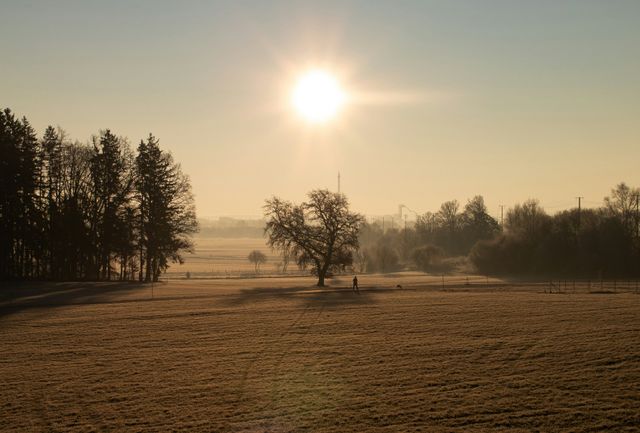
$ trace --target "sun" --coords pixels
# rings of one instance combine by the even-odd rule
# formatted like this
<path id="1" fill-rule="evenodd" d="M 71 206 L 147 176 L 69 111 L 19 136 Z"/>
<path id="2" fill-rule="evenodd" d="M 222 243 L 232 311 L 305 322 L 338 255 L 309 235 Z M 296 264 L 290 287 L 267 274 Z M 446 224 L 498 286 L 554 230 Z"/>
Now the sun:
<path id="1" fill-rule="evenodd" d="M 331 74 L 323 70 L 312 70 L 301 76 L 297 82 L 292 94 L 292 103 L 296 111 L 306 120 L 312 123 L 323 123 L 334 117 L 344 105 L 346 98 L 345 94 L 336 78 Z"/>

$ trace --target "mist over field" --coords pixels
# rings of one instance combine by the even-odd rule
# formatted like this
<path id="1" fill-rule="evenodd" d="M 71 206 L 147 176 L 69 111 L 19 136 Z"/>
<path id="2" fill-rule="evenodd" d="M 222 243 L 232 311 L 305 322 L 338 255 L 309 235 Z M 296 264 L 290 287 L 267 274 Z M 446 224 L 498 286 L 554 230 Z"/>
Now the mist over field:
<path id="1" fill-rule="evenodd" d="M 640 2 L 586 0 L 561 2 L 312 0 L 54 2 L 2 0 L 0 16 L 0 432 L 457 432 L 640 432 L 640 80 Z"/>

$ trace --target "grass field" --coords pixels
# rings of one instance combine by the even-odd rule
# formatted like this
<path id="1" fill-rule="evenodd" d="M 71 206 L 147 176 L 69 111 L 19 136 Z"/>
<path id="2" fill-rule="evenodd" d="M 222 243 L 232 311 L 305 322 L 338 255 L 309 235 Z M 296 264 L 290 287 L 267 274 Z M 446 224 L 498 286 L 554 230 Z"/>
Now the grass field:
<path id="1" fill-rule="evenodd" d="M 188 271 L 192 277 L 223 277 L 229 275 L 235 276 L 239 275 L 254 274 L 254 265 L 248 261 L 248 255 L 253 250 L 259 250 L 267 256 L 267 263 L 261 265 L 261 273 L 270 274 L 277 272 L 276 264 L 281 261 L 280 257 L 266 245 L 266 240 L 262 238 L 211 238 L 195 237 L 195 253 L 184 254 L 185 264 L 171 264 L 169 270 L 164 276 L 170 278 L 184 278 Z M 290 271 L 297 271 L 295 264 L 290 264 Z"/>
<path id="2" fill-rule="evenodd" d="M 541 286 L 512 288 L 491 280 L 486 286 L 452 286 L 445 291 L 438 289 L 434 277 L 400 276 L 363 276 L 361 294 L 351 293 L 346 278 L 321 291 L 314 288 L 311 278 L 271 278 L 244 280 L 175 281 L 151 286 L 128 284 L 73 284 L 25 285 L 2 288 L 0 316 L 0 431 L 75 431 L 366 432 L 420 431 L 425 432 L 535 431 L 544 432 L 640 431 L 640 296 L 631 292 L 545 294 Z"/>

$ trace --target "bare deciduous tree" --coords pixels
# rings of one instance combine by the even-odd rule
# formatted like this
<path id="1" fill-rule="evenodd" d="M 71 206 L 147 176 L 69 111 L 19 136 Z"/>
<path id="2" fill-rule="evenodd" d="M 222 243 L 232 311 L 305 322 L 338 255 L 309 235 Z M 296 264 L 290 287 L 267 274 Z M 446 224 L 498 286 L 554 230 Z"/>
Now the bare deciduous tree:
<path id="1" fill-rule="evenodd" d="M 364 222 L 364 217 L 359 214 L 350 212 L 348 201 L 344 195 L 326 190 L 315 190 L 308 193 L 309 200 L 299 205 L 275 197 L 266 201 L 264 208 L 267 221 L 265 231 L 268 235 L 268 243 L 272 248 L 280 250 L 290 246 L 293 255 L 299 264 L 312 264 L 314 273 L 318 276 L 318 286 L 324 286 L 324 281 L 328 271 L 333 268 L 343 268 L 352 263 L 352 252 L 358 249 L 358 235 L 360 227 Z"/>
<path id="2" fill-rule="evenodd" d="M 506 227 L 509 232 L 515 235 L 520 236 L 528 240 L 535 240 L 543 232 L 550 222 L 550 218 L 540 205 L 538 200 L 530 199 L 521 204 L 516 204 L 513 208 L 508 210 L 506 217 Z"/>
<path id="3" fill-rule="evenodd" d="M 604 203 L 607 210 L 611 215 L 619 219 L 625 228 L 631 234 L 637 234 L 638 224 L 638 205 L 640 198 L 640 188 L 635 188 L 629 187 L 626 183 L 622 182 L 611 190 L 611 196 L 604 197 Z"/>
<path id="4" fill-rule="evenodd" d="M 248 260 L 252 263 L 254 264 L 254 271 L 257 273 L 261 264 L 266 263 L 267 259 L 266 255 L 260 251 L 258 250 L 252 250 L 248 256 Z"/>

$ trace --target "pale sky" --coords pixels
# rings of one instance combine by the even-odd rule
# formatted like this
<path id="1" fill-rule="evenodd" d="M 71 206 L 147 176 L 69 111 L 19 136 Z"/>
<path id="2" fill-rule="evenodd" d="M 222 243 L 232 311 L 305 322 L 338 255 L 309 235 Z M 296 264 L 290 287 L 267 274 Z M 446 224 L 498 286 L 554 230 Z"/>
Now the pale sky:
<path id="1" fill-rule="evenodd" d="M 391 214 L 402 203 L 419 212 L 437 209 L 442 201 L 456 198 L 463 204 L 474 195 L 483 194 L 492 214 L 497 216 L 499 203 L 509 206 L 535 196 L 550 213 L 576 205 L 575 196 L 585 196 L 585 206 L 596 206 L 620 180 L 640 187 L 640 1 L 371 1 L 172 1 L 0 1 L 0 107 L 8 107 L 29 119 L 41 136 L 47 124 L 60 125 L 72 138 L 84 141 L 104 127 L 129 138 L 133 146 L 152 131 L 191 177 L 199 216 L 260 214 L 265 199 L 274 195 L 300 202 L 311 188 L 336 188 L 338 170 L 342 175 L 342 188 L 356 210 L 370 215 Z M 345 90 L 360 97 L 324 125 L 308 125 L 292 109 L 289 100 L 297 75 L 314 66 L 334 72 Z"/>

